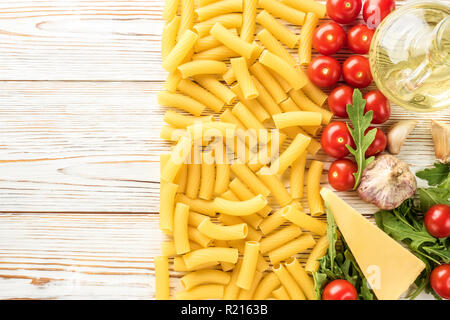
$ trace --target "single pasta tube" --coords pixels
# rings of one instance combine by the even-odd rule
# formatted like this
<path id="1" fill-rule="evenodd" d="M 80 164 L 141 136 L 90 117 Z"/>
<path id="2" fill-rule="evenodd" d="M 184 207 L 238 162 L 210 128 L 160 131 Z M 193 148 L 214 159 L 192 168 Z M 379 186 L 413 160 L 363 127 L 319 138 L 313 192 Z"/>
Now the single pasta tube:
<path id="1" fill-rule="evenodd" d="M 199 285 L 212 284 L 219 284 L 224 285 L 228 284 L 230 280 L 230 276 L 228 273 L 218 270 L 201 270 L 195 271 L 190 273 L 183 276 L 180 281 L 182 285 L 184 290 L 190 290 L 195 287 Z"/>
<path id="2" fill-rule="evenodd" d="M 198 196 L 200 199 L 207 200 L 211 200 L 213 196 L 214 191 L 215 177 L 215 164 L 214 157 L 211 152 L 203 152 L 202 155 L 201 173 L 201 177 L 200 188 Z"/>
<path id="3" fill-rule="evenodd" d="M 173 270 L 179 272 L 188 272 L 200 270 L 213 268 L 217 266 L 219 263 L 218 261 L 213 261 L 197 266 L 193 268 L 188 268 L 185 263 L 183 257 L 184 256 L 175 256 L 173 262 Z"/>
<path id="4" fill-rule="evenodd" d="M 166 0 L 162 15 L 162 18 L 166 21 L 170 21 L 176 16 L 179 4 L 179 0 Z"/>
<path id="5" fill-rule="evenodd" d="M 253 56 L 254 52 L 257 48 L 253 43 L 249 43 L 235 35 L 228 30 L 218 21 L 210 30 L 210 34 L 215 38 L 221 42 L 227 47 L 240 55 L 244 58 L 249 59 Z"/>
<path id="6" fill-rule="evenodd" d="M 239 102 L 243 103 L 255 116 L 260 122 L 264 122 L 269 119 L 270 119 L 270 115 L 260 103 L 255 99 L 250 100 L 245 98 L 240 86 L 238 83 L 237 83 L 229 88 L 235 93 L 238 98 Z"/>
<path id="7" fill-rule="evenodd" d="M 244 253 L 241 267 L 236 284 L 241 288 L 245 290 L 249 290 L 251 286 L 254 275 L 256 271 L 256 267 L 259 254 L 259 250 L 260 246 L 259 242 L 251 241 L 246 241 L 245 246 Z"/>
<path id="8" fill-rule="evenodd" d="M 324 4 L 314 0 L 304 0 L 300 1 L 292 0 L 281 0 L 281 2 L 289 6 L 301 11 L 306 12 L 312 12 L 316 14 L 319 18 L 324 18 L 326 14 L 326 7 Z"/>
<path id="9" fill-rule="evenodd" d="M 165 59 L 170 53 L 175 46 L 176 44 L 177 33 L 178 31 L 181 19 L 179 16 L 175 16 L 170 22 L 165 25 L 162 32 L 161 43 L 161 55 L 163 62 Z"/>
<path id="10" fill-rule="evenodd" d="M 195 5 L 195 1 L 193 0 L 181 0 L 181 20 L 178 35 L 179 40 L 180 38 L 186 31 L 190 31 L 190 29 L 192 29 L 194 23 L 195 17 L 195 10 L 194 12 Z"/>
<path id="11" fill-rule="evenodd" d="M 285 206 L 289 204 L 292 200 L 291 196 L 278 176 L 271 171 L 268 167 L 262 167 L 257 173 L 257 175 L 262 182 L 267 186 L 276 200 L 281 206 Z"/>
<path id="12" fill-rule="evenodd" d="M 288 47 L 292 49 L 296 46 L 300 38 L 294 33 L 275 19 L 270 13 L 263 9 L 256 17 L 256 21 L 266 29 L 277 38 L 277 39 Z"/>
<path id="13" fill-rule="evenodd" d="M 306 300 L 305 296 L 300 288 L 297 283 L 282 264 L 276 264 L 273 268 L 274 272 L 278 278 L 280 282 L 286 290 L 292 300 Z"/>
<path id="14" fill-rule="evenodd" d="M 283 89 L 278 82 L 272 75 L 263 65 L 256 61 L 250 68 L 251 72 L 255 77 L 271 95 L 274 101 L 278 104 L 287 99 L 287 96 Z"/>
<path id="15" fill-rule="evenodd" d="M 227 105 L 231 104 L 236 98 L 236 94 L 230 90 L 227 86 L 223 85 L 220 81 L 218 81 L 216 77 L 208 75 L 201 75 L 193 77 L 195 78 L 193 79 L 203 87 L 212 93 L 220 99 Z"/>
<path id="16" fill-rule="evenodd" d="M 270 260 L 273 265 L 289 258 L 292 256 L 305 250 L 311 248 L 315 245 L 315 241 L 310 234 L 304 234 L 298 238 L 293 240 L 282 246 L 269 252 L 268 255 Z"/>
<path id="17" fill-rule="evenodd" d="M 300 111 L 289 111 L 291 112 L 286 112 L 278 114 L 273 116 L 274 123 L 278 129 L 282 129 L 287 127 L 300 126 L 321 126 L 322 117 L 321 113 L 316 112 Z"/>
<path id="18" fill-rule="evenodd" d="M 242 262 L 241 258 L 237 263 L 231 274 L 231 278 L 227 286 L 225 286 L 225 292 L 224 290 L 223 300 L 236 300 L 238 297 L 239 293 L 241 289 L 237 284 L 237 280 L 240 272 Z"/>
<path id="19" fill-rule="evenodd" d="M 267 29 L 263 29 L 256 36 L 259 41 L 261 41 L 266 49 L 280 58 L 284 60 L 293 67 L 296 67 L 297 63 L 293 56 L 286 50 L 283 46 Z"/>
<path id="20" fill-rule="evenodd" d="M 304 192 L 304 182 L 305 184 L 304 178 L 305 168 L 306 164 L 307 152 L 303 152 L 298 158 L 298 159 L 294 161 L 291 167 L 290 176 L 290 191 L 292 199 L 302 199 Z"/>
<path id="21" fill-rule="evenodd" d="M 193 268 L 206 263 L 214 261 L 221 261 L 233 263 L 237 262 L 239 254 L 237 249 L 231 248 L 208 247 L 208 248 L 199 249 L 188 253 L 183 256 L 184 262 L 188 268 Z"/>
<path id="22" fill-rule="evenodd" d="M 166 79 L 163 86 L 168 92 L 175 93 L 179 82 L 182 78 L 180 73 L 178 70 L 174 70 L 176 71 L 169 73 L 169 74 Z"/>
<path id="23" fill-rule="evenodd" d="M 225 225 L 234 225 L 238 224 L 247 223 L 240 217 L 223 214 L 219 214 L 218 219 L 219 221 Z M 261 233 L 254 228 L 250 226 L 248 226 L 248 231 L 247 235 L 246 240 L 253 241 L 259 241 L 262 237 Z"/>
<path id="24" fill-rule="evenodd" d="M 278 1 L 274 0 L 259 0 L 259 6 L 266 10 L 275 16 L 287 21 L 293 24 L 302 26 L 305 18 L 305 13 L 290 7 Z"/>
<path id="25" fill-rule="evenodd" d="M 333 116 L 333 114 L 329 111 L 325 109 L 320 107 L 313 102 L 304 94 L 302 90 L 293 90 L 289 92 L 289 94 L 292 99 L 302 111 L 318 112 L 322 114 L 322 123 L 323 125 L 327 125 L 331 120 Z"/>
<path id="26" fill-rule="evenodd" d="M 274 273 L 268 273 L 261 281 L 258 286 L 255 292 L 253 299 L 256 300 L 265 300 L 269 297 L 273 290 L 277 289 L 280 285 L 281 284 L 276 274 Z"/>
<path id="27" fill-rule="evenodd" d="M 296 281 L 305 295 L 309 300 L 317 300 L 314 287 L 314 283 L 310 276 L 306 272 L 295 257 L 293 257 L 286 261 L 285 265 L 287 269 L 292 276 Z"/>
<path id="28" fill-rule="evenodd" d="M 294 225 L 290 225 L 281 229 L 262 239 L 260 243 L 260 251 L 264 254 L 275 249 L 280 247 L 286 243 L 296 238 L 302 234 L 301 230 L 298 226 Z"/>
<path id="29" fill-rule="evenodd" d="M 246 238 L 248 232 L 248 228 L 245 223 L 234 225 L 229 226 L 219 225 L 214 223 L 209 219 L 204 219 L 200 224 L 197 229 L 208 237 L 213 239 L 222 240 L 233 240 L 242 239 Z"/>
<path id="30" fill-rule="evenodd" d="M 305 271 L 311 274 L 315 272 L 319 269 L 320 265 L 318 259 L 322 258 L 326 253 L 328 249 L 329 245 L 329 244 L 327 236 L 326 234 L 319 239 L 309 255 L 305 265 Z"/>
<path id="31" fill-rule="evenodd" d="M 216 284 L 208 284 L 204 285 L 200 285 L 191 289 L 192 290 L 183 291 L 175 293 L 175 300 L 194 300 L 217 299 L 222 299 L 224 292 L 224 286 Z"/>
<path id="32" fill-rule="evenodd" d="M 169 271 L 168 256 L 159 256 L 154 258 L 155 272 L 155 292 L 156 292 L 155 296 L 156 300 L 169 300 L 170 298 L 169 275 Z"/>
<path id="33" fill-rule="evenodd" d="M 272 214 L 267 217 L 260 223 L 259 227 L 265 236 L 266 235 L 270 233 L 283 224 L 286 220 L 281 214 L 281 209 L 279 209 Z"/>
<path id="34" fill-rule="evenodd" d="M 270 170 L 274 173 L 281 174 L 303 153 L 304 153 L 311 141 L 311 138 L 302 134 L 298 134 L 294 139 L 289 146 L 276 160 L 271 163 Z"/>
<path id="35" fill-rule="evenodd" d="M 180 202 L 176 204 L 174 216 L 174 222 L 175 220 L 174 227 L 173 236 L 177 254 L 183 254 L 188 252 L 191 250 L 190 248 L 188 230 L 189 206 L 188 206 Z"/>
<path id="36" fill-rule="evenodd" d="M 211 74 L 224 74 L 227 70 L 226 64 L 224 62 L 212 60 L 196 60 L 194 61 L 190 61 L 178 66 L 178 70 L 179 70 L 183 79 L 194 76 L 198 75 Z"/>
<path id="37" fill-rule="evenodd" d="M 327 94 L 322 91 L 322 90 L 312 83 L 310 79 L 308 77 L 307 82 L 307 83 L 302 89 L 302 90 L 307 96 L 310 99 L 316 104 L 321 107 L 327 99 L 328 98 Z"/>
<path id="38" fill-rule="evenodd" d="M 229 184 L 230 190 L 235 194 L 236 194 L 240 201 L 241 200 L 248 200 L 254 197 L 256 195 L 246 187 L 238 178 L 234 178 Z M 257 212 L 260 216 L 265 217 L 272 211 L 271 207 L 266 205 L 263 209 Z"/>
<path id="39" fill-rule="evenodd" d="M 200 116 L 200 115 L 206 107 L 205 105 L 198 101 L 182 94 L 177 93 L 173 93 L 166 91 L 162 91 L 157 93 L 157 100 L 160 105 L 164 105 L 169 106 L 183 110 L 192 114 L 196 116 Z"/>
<path id="40" fill-rule="evenodd" d="M 276 299 L 281 300 L 291 300 L 291 299 L 286 289 L 282 286 L 279 287 L 279 288 L 273 291 L 272 290 L 272 294 Z"/>
<path id="41" fill-rule="evenodd" d="M 242 12 L 243 7 L 242 0 L 222 0 L 200 7 L 195 10 L 199 21 L 204 21 L 217 16 L 223 15 L 229 13 L 238 12 Z"/>
<path id="42" fill-rule="evenodd" d="M 234 72 L 236 76 L 237 81 L 241 88 L 245 98 L 250 100 L 251 99 L 255 99 L 259 94 L 248 71 L 246 60 L 243 57 L 230 59 L 231 65 Z"/>
<path id="43" fill-rule="evenodd" d="M 273 99 L 269 92 L 265 89 L 263 85 L 258 81 L 256 77 L 252 77 L 252 79 L 256 87 L 259 94 L 257 98 L 258 101 L 271 116 L 282 112 L 282 111 L 277 104 Z"/>
<path id="44" fill-rule="evenodd" d="M 196 61 L 197 60 L 210 60 L 225 61 L 231 58 L 240 56 L 239 55 L 239 54 L 225 46 L 222 45 L 217 47 L 213 48 L 197 53 L 192 56 L 192 60 Z"/>
<path id="45" fill-rule="evenodd" d="M 160 193 L 161 199 L 164 199 L 164 201 L 160 201 L 160 209 L 159 226 L 160 230 L 167 234 L 172 234 L 174 225 L 174 215 L 175 199 L 176 193 L 178 189 L 178 185 L 169 182 L 161 181 L 161 191 Z"/>
<path id="46" fill-rule="evenodd" d="M 257 288 L 263 276 L 263 273 L 259 271 L 255 271 L 250 289 L 247 290 L 241 289 L 238 296 L 238 300 L 250 300 L 252 299 Z"/>
<path id="47" fill-rule="evenodd" d="M 210 122 L 214 120 L 213 116 L 196 117 L 192 116 L 184 115 L 170 110 L 166 111 L 166 112 L 164 116 L 164 121 L 170 125 L 176 128 L 185 128 L 198 122 Z"/>
<path id="48" fill-rule="evenodd" d="M 169 182 L 173 182 L 181 167 L 183 165 L 191 150 L 192 140 L 186 137 L 181 137 L 175 146 L 171 153 L 171 156 L 164 167 L 161 176 L 161 180 Z"/>
<path id="49" fill-rule="evenodd" d="M 186 30 L 173 48 L 163 61 L 162 67 L 169 72 L 174 72 L 177 68 L 185 59 L 188 55 L 193 47 L 195 43 L 198 39 L 198 35 L 190 30 Z"/>
<path id="50" fill-rule="evenodd" d="M 319 161 L 313 160 L 310 165 L 307 176 L 307 184 L 306 182 L 307 190 L 307 198 L 310 211 L 312 216 L 317 216 L 322 214 L 325 212 L 324 207 L 323 201 L 320 195 L 320 179 L 322 174 L 324 163 Z"/>
<path id="51" fill-rule="evenodd" d="M 221 154 L 218 152 L 215 153 L 216 165 L 216 176 L 214 188 L 214 194 L 219 195 L 223 193 L 228 189 L 230 178 L 230 165 L 226 153 L 226 148 L 223 146 Z"/>
<path id="52" fill-rule="evenodd" d="M 218 197 L 214 199 L 214 207 L 216 212 L 221 213 L 232 215 L 245 216 L 253 214 L 264 208 L 268 203 L 266 198 L 260 194 L 248 200 L 242 201 L 233 201 L 227 200 L 223 198 Z"/>
<path id="53" fill-rule="evenodd" d="M 200 199 L 192 199 L 182 194 L 178 194 L 176 200 L 176 201 L 181 202 L 187 205 L 189 205 L 191 210 L 197 212 L 213 217 L 217 214 L 216 213 L 214 209 L 214 205 L 213 201 L 208 201 Z"/>
<path id="54" fill-rule="evenodd" d="M 236 162 L 231 165 L 231 169 L 237 178 L 247 185 L 248 188 L 255 194 L 260 194 L 266 198 L 270 193 L 270 191 L 264 184 L 256 175 L 256 174 L 249 169 L 247 165 L 240 163 Z"/>
<path id="55" fill-rule="evenodd" d="M 189 225 L 194 227 L 197 228 L 198 226 L 203 220 L 208 219 L 208 217 L 202 214 L 192 211 L 189 212 L 188 223 Z"/>
<path id="56" fill-rule="evenodd" d="M 188 167 L 187 183 L 185 193 L 187 198 L 195 199 L 198 197 L 199 187 L 200 187 L 201 175 L 201 164 L 189 164 Z"/>
<path id="57" fill-rule="evenodd" d="M 241 34 L 240 37 L 245 41 L 250 43 L 253 41 L 256 22 L 256 16 L 258 4 L 258 0 L 242 0 L 243 4 L 243 22 L 241 30 Z"/>
<path id="58" fill-rule="evenodd" d="M 208 237 L 204 234 L 199 231 L 198 229 L 191 226 L 188 226 L 188 235 L 189 239 L 198 244 L 203 248 L 205 248 L 209 246 L 213 241 L 212 239 Z"/>
<path id="59" fill-rule="evenodd" d="M 326 234 L 327 230 L 327 224 L 300 211 L 296 209 L 291 206 L 287 206 L 281 209 L 281 216 L 287 220 L 302 228 L 322 236 Z"/>
<path id="60" fill-rule="evenodd" d="M 220 112 L 225 104 L 224 102 L 208 91 L 204 89 L 190 80 L 186 79 L 182 79 L 178 84 L 177 88 L 181 92 L 200 102 L 212 110 L 216 112 Z"/>
<path id="61" fill-rule="evenodd" d="M 306 16 L 304 24 L 301 30 L 300 37 L 300 44 L 298 49 L 299 63 L 301 65 L 308 65 L 311 60 L 312 39 L 315 28 L 319 20 L 319 18 L 316 14 L 312 12 L 308 12 Z"/>
<path id="62" fill-rule="evenodd" d="M 218 22 L 226 28 L 240 28 L 242 25 L 242 13 L 232 13 L 230 14 L 226 14 L 214 17 L 205 21 L 196 24 L 193 28 L 197 33 L 199 37 L 203 37 L 209 34 L 212 27 Z"/>

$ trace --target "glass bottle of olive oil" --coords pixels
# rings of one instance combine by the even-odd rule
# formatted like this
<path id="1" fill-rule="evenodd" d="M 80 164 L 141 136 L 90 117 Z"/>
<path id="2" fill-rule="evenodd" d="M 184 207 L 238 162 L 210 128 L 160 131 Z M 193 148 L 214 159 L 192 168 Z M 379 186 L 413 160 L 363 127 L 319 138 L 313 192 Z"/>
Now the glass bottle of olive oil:
<path id="1" fill-rule="evenodd" d="M 370 51 L 370 64 L 374 79 L 379 89 L 392 101 L 398 105 L 414 111 L 432 111 L 445 108 L 450 106 L 450 7 L 444 3 L 428 1 L 409 3 L 396 10 L 385 18 L 377 29 L 373 38 Z"/>

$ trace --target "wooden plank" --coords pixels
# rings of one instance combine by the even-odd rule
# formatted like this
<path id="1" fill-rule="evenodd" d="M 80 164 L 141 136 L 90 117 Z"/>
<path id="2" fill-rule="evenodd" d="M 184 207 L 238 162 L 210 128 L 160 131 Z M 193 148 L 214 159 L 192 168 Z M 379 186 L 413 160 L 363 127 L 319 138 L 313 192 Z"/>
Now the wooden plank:
<path id="1" fill-rule="evenodd" d="M 170 144 L 159 139 L 159 130 L 163 123 L 162 118 L 165 108 L 157 105 L 155 95 L 162 83 L 108 82 L 36 82 L 0 82 L 0 211 L 16 212 L 20 211 L 85 212 L 157 212 L 159 199 L 159 152 L 168 151 Z M 418 169 L 432 163 L 434 158 L 433 146 L 429 129 L 429 119 L 434 118 L 450 121 L 450 111 L 424 114 L 410 112 L 393 106 L 391 119 L 381 127 L 385 130 L 399 119 L 420 119 L 419 124 L 405 143 L 399 157 L 413 165 L 413 169 Z M 367 214 L 374 209 L 361 202 L 353 192 L 344 195 Z M 326 163 L 324 168 L 328 168 L 333 159 L 320 152 L 316 158 Z M 325 171 L 322 181 L 326 183 Z"/>

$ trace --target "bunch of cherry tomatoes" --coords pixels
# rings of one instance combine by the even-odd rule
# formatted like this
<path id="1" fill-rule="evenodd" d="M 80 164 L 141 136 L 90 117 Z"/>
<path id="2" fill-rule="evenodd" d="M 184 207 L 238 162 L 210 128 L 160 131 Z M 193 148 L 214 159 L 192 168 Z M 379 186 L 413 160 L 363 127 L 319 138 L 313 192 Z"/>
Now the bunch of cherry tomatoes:
<path id="1" fill-rule="evenodd" d="M 308 67 L 308 75 L 312 82 L 323 88 L 331 88 L 338 82 L 342 75 L 346 85 L 340 85 L 332 90 L 328 99 L 329 108 L 337 117 L 348 118 L 346 108 L 347 104 L 352 104 L 353 88 L 364 88 L 371 84 L 373 80 L 368 59 L 363 54 L 368 54 L 375 27 L 395 8 L 395 0 L 366 0 L 362 6 L 362 0 L 328 0 L 326 6 L 328 15 L 333 21 L 322 24 L 315 31 L 313 35 L 313 46 L 321 55 L 313 58 Z M 353 173 L 357 172 L 357 166 L 355 162 L 348 159 L 342 159 L 349 154 L 346 144 L 356 147 L 345 122 L 331 122 L 323 131 L 321 141 L 322 147 L 325 153 L 338 159 L 332 163 L 328 175 L 330 186 L 339 191 L 345 191 L 350 190 L 354 187 L 355 181 Z M 366 101 L 365 112 L 373 110 L 373 124 L 382 124 L 390 118 L 390 103 L 379 90 L 373 90 L 366 93 L 363 97 Z M 387 143 L 387 137 L 378 127 L 375 139 L 366 152 L 366 157 L 373 156 L 385 150 Z M 343 64 L 342 69 L 339 62 L 331 56 L 343 48 L 346 44 L 355 55 L 348 57 Z M 347 24 L 353 22 L 359 15 L 362 7 L 365 24 L 358 24 L 351 27 L 347 33 L 340 24 Z M 370 127 L 367 131 L 374 129 Z"/>

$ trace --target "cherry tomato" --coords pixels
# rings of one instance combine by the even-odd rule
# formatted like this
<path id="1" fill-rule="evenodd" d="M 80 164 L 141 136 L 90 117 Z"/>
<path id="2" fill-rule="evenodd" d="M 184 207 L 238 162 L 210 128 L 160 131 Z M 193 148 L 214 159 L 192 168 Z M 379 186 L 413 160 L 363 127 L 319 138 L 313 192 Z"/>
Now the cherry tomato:
<path id="1" fill-rule="evenodd" d="M 443 204 L 436 204 L 429 208 L 425 215 L 424 221 L 427 231 L 433 236 L 437 238 L 444 238 L 450 236 L 450 206 Z"/>
<path id="2" fill-rule="evenodd" d="M 450 264 L 445 264 L 438 266 L 431 272 L 430 281 L 432 287 L 435 292 L 441 297 L 445 299 L 450 299 Z"/>
<path id="3" fill-rule="evenodd" d="M 326 7 L 328 16 L 333 20 L 337 22 L 342 24 L 346 24 L 351 22 L 356 19 L 359 14 L 361 10 L 362 4 L 362 0 L 327 0 Z"/>
<path id="4" fill-rule="evenodd" d="M 341 85 L 332 90 L 328 98 L 328 104 L 330 109 L 336 116 L 344 118 L 348 118 L 348 115 L 346 109 L 347 104 L 352 104 L 352 100 L 353 94 L 354 89 L 349 86 L 345 85 Z"/>
<path id="5" fill-rule="evenodd" d="M 375 29 L 380 23 L 389 13 L 395 9 L 395 0 L 365 0 L 363 8 L 363 18 L 366 23 L 370 28 Z"/>
<path id="6" fill-rule="evenodd" d="M 340 159 L 336 160 L 332 163 L 328 172 L 328 182 L 335 190 L 340 191 L 348 191 L 353 189 L 355 182 L 355 178 L 353 174 L 357 172 L 358 168 L 356 163 L 348 159 Z"/>
<path id="7" fill-rule="evenodd" d="M 372 124 L 379 124 L 383 123 L 389 119 L 390 115 L 390 104 L 387 98 L 378 90 L 373 90 L 368 92 L 363 96 L 366 101 L 365 112 L 371 110 L 373 111 L 373 115 Z"/>
<path id="8" fill-rule="evenodd" d="M 357 292 L 355 288 L 349 281 L 345 280 L 338 279 L 330 282 L 326 286 L 323 291 L 322 296 L 322 300 L 357 300 L 358 296 Z"/>
<path id="9" fill-rule="evenodd" d="M 384 151 L 386 147 L 387 143 L 387 138 L 383 131 L 377 128 L 375 139 L 374 140 L 367 150 L 365 154 L 366 157 L 368 157 L 376 155 Z M 366 135 L 368 131 L 374 129 L 374 127 L 369 127 L 365 132 Z"/>
<path id="10" fill-rule="evenodd" d="M 348 40 L 348 46 L 351 51 L 355 53 L 361 54 L 365 54 L 369 52 L 371 41 L 374 35 L 374 31 L 363 24 L 359 24 L 354 26 L 349 30 L 347 34 Z"/>
<path id="11" fill-rule="evenodd" d="M 343 28 L 338 24 L 334 22 L 329 22 L 323 24 L 316 28 L 313 34 L 313 41 L 312 39 L 313 46 L 318 52 L 324 55 L 331 55 L 337 52 L 344 47 L 346 40 L 346 34 Z"/>
<path id="12" fill-rule="evenodd" d="M 363 88 L 368 86 L 373 80 L 368 59 L 362 56 L 358 55 L 354 55 L 346 59 L 343 65 L 343 76 L 345 81 L 350 85 L 357 88 Z"/>
<path id="13" fill-rule="evenodd" d="M 339 79 L 341 75 L 341 67 L 338 61 L 332 57 L 324 56 L 318 56 L 311 61 L 308 67 L 308 75 L 311 81 L 320 87 L 330 87 L 334 85 Z"/>
<path id="14" fill-rule="evenodd" d="M 354 147 L 354 143 L 351 135 L 345 122 L 330 122 L 325 128 L 322 134 L 321 139 L 321 144 L 323 149 L 325 153 L 335 158 L 342 158 L 348 155 L 349 151 L 346 146 L 347 144 Z"/>

